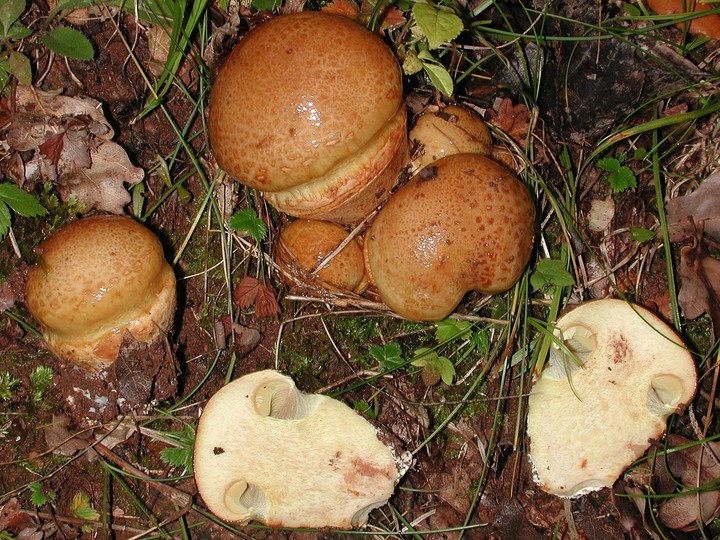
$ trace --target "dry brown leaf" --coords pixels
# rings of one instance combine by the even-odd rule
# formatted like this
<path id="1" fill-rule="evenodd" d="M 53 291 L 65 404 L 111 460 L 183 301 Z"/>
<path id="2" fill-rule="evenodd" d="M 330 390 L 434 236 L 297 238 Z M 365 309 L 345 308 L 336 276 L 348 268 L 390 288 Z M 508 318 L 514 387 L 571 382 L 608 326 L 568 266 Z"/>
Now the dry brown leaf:
<path id="1" fill-rule="evenodd" d="M 69 200 L 73 195 L 88 209 L 97 209 L 119 214 L 123 213 L 123 207 L 130 202 L 131 197 L 124 184 L 134 185 L 142 181 L 145 172 L 131 163 L 123 148 L 113 142 L 106 142 L 90 153 L 93 165 L 89 168 L 84 168 L 71 162 L 65 162 L 66 170 L 61 170 L 60 164 L 58 167 L 60 174 L 57 181 L 62 199 Z"/>
<path id="2" fill-rule="evenodd" d="M 52 423 L 43 428 L 44 437 L 47 445 L 55 454 L 59 454 L 63 456 L 71 456 L 80 450 L 87 448 L 89 443 L 74 437 L 68 430 L 69 420 L 66 416 L 53 415 L 52 419 Z"/>
<path id="3" fill-rule="evenodd" d="M 720 463 L 718 459 L 720 448 L 719 443 L 705 443 L 694 445 L 656 457 L 654 462 L 655 486 L 658 493 L 667 494 L 675 492 L 679 484 L 683 487 L 681 491 L 692 490 L 720 479 Z M 665 525 L 672 529 L 688 531 L 697 529 L 697 521 L 707 523 L 717 515 L 720 510 L 720 490 L 702 490 L 665 499 L 659 507 L 658 516 Z M 672 434 L 667 442 L 673 447 L 686 446 L 694 441 Z"/>
<path id="4" fill-rule="evenodd" d="M 670 240 L 674 242 L 682 241 L 694 235 L 694 223 L 704 222 L 705 234 L 716 241 L 720 242 L 720 170 L 704 179 L 697 190 L 687 195 L 677 197 L 669 201 L 667 205 L 667 217 Z"/>
<path id="5" fill-rule="evenodd" d="M 260 288 L 255 302 L 256 310 L 256 315 L 259 317 L 269 317 L 276 316 L 280 311 L 280 307 L 276 299 L 273 291 L 266 285 L 262 284 Z"/>
<path id="6" fill-rule="evenodd" d="M 354 1 L 350 0 L 333 0 L 322 7 L 322 11 L 347 17 L 351 19 L 357 19 L 360 15 L 360 9 Z"/>
<path id="7" fill-rule="evenodd" d="M 144 171 L 132 164 L 123 148 L 111 141 L 114 131 L 103 114 L 100 102 L 90 98 L 64 96 L 30 87 L 19 86 L 15 96 L 15 110 L 10 113 L 8 126 L 3 135 L 8 147 L 18 152 L 34 152 L 31 156 L 23 161 L 22 178 L 16 179 L 20 183 L 52 182 L 59 184 L 61 197 L 66 201 L 74 196 L 87 210 L 95 209 L 122 214 L 125 205 L 131 201 L 125 186 L 139 183 L 144 177 Z"/>
<path id="8" fill-rule="evenodd" d="M 513 105 L 511 98 L 497 99 L 492 110 L 488 111 L 488 121 L 518 141 L 523 141 L 528 133 L 530 113 L 524 104 Z"/>
<path id="9" fill-rule="evenodd" d="M 258 317 L 267 317 L 277 315 L 280 311 L 280 307 L 272 290 L 266 285 L 257 279 L 250 276 L 244 276 L 236 286 L 233 293 L 233 301 L 241 308 L 247 308 L 255 304 L 255 312 Z"/>
<path id="10" fill-rule="evenodd" d="M 700 222 L 691 245 L 683 247 L 680 252 L 680 262 L 678 270 L 680 285 L 678 300 L 685 317 L 692 320 L 706 313 L 710 316 L 714 335 L 720 327 L 720 261 L 710 256 L 703 241 L 703 222 Z"/>

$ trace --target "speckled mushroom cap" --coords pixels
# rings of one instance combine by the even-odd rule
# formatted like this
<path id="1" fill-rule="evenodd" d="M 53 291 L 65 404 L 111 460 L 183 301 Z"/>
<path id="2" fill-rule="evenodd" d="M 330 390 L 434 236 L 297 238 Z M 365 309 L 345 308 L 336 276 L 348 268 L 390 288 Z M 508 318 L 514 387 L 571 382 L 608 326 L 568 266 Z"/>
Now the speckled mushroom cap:
<path id="1" fill-rule="evenodd" d="M 512 173 L 490 158 L 477 154 L 456 154 L 438 160 L 421 171 L 391 197 L 365 235 L 364 245 L 367 270 L 384 303 L 401 316 L 415 320 L 439 320 L 449 315 L 469 290 L 492 294 L 507 290 L 519 279 L 528 261 L 533 245 L 535 225 L 535 208 L 528 189 Z"/>
<path id="2" fill-rule="evenodd" d="M 330 527 L 346 529 L 365 525 L 370 511 L 386 503 L 408 462 L 396 458 L 393 450 L 378 438 L 378 432 L 368 421 L 342 402 L 327 396 L 300 392 L 290 378 L 276 371 L 266 370 L 244 375 L 220 389 L 208 402 L 199 420 L 194 448 L 194 465 L 195 479 L 200 495 L 211 512 L 227 521 L 259 521 L 272 527 Z"/>
<path id="3" fill-rule="evenodd" d="M 176 292 L 174 272 L 164 258 L 162 247 L 157 237 L 149 230 L 129 217 L 109 215 L 92 217 L 75 221 L 55 233 L 36 248 L 41 261 L 29 270 L 26 286 L 26 303 L 30 312 L 40 324 L 48 347 L 58 356 L 92 371 L 112 363 L 116 359 L 125 331 L 130 332 L 139 342 L 149 342 L 169 329 L 174 315 Z"/>
<path id="4" fill-rule="evenodd" d="M 262 191 L 271 204 L 292 215 L 349 223 L 361 220 L 387 196 L 407 158 L 407 130 L 400 69 L 392 52 L 379 37 L 348 18 L 319 12 L 304 12 L 277 17 L 255 28 L 232 51 L 215 80 L 210 98 L 209 134 L 213 150 L 220 167 L 243 184 Z"/>
<path id="5" fill-rule="evenodd" d="M 282 230 L 276 244 L 276 261 L 291 275 L 296 275 L 308 285 L 316 284 L 323 288 L 332 288 L 361 294 L 367 286 L 362 249 L 362 246 L 357 237 L 350 239 L 342 249 L 333 256 L 325 266 L 316 272 L 317 267 L 344 242 L 348 239 L 348 232 L 339 225 L 326 221 L 303 219 L 296 219 Z"/>

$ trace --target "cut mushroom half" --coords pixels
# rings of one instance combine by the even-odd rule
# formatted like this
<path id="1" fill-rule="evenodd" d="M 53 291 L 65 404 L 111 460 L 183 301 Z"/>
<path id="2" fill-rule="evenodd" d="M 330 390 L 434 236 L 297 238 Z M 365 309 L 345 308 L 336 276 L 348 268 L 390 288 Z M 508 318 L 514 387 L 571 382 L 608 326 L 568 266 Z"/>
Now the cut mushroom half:
<path id="1" fill-rule="evenodd" d="M 258 521 L 272 527 L 333 527 L 346 529 L 365 525 L 370 511 L 386 503 L 406 466 L 393 450 L 378 438 L 378 432 L 369 422 L 343 403 L 328 396 L 299 392 L 291 378 L 273 370 L 265 370 L 244 376 L 223 387 L 209 400 L 198 425 L 194 452 L 195 479 L 201 496 L 209 509 L 217 516 L 227 521 Z"/>
<path id="2" fill-rule="evenodd" d="M 665 432 L 667 418 L 687 405 L 693 397 L 697 381 L 696 369 L 691 355 L 673 330 L 648 310 L 620 300 L 606 299 L 584 303 L 558 320 L 555 331 L 556 341 L 552 348 L 548 364 L 534 384 L 530 394 L 527 424 L 530 446 L 529 454 L 536 480 L 545 491 L 556 495 L 570 497 L 611 486 L 623 471 L 646 451 L 652 441 Z"/>

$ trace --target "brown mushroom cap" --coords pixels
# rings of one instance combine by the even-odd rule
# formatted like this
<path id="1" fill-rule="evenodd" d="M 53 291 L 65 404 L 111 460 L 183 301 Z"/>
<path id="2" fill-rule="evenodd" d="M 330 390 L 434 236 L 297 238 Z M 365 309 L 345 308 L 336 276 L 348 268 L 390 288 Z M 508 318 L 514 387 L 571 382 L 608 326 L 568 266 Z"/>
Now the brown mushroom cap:
<path id="1" fill-rule="evenodd" d="M 299 219 L 294 221 L 282 230 L 276 245 L 276 261 L 292 275 L 300 272 L 302 278 L 310 282 L 317 282 L 321 286 L 328 285 L 340 290 L 362 293 L 367 285 L 361 242 L 356 238 L 351 239 L 325 266 L 315 273 L 316 268 L 348 238 L 348 232 L 337 224 L 326 221 Z"/>
<path id="2" fill-rule="evenodd" d="M 371 510 L 386 503 L 400 477 L 403 464 L 379 438 L 377 430 L 365 419 L 345 404 L 327 396 L 299 392 L 290 378 L 276 371 L 266 370 L 243 376 L 220 389 L 208 402 L 199 420 L 194 449 L 194 468 L 197 487 L 206 505 L 216 516 L 228 521 L 256 520 L 273 527 L 333 527 L 345 529 L 364 525 Z"/>
<path id="3" fill-rule="evenodd" d="M 449 105 L 437 113 L 426 113 L 419 117 L 409 134 L 410 140 L 419 144 L 418 155 L 413 157 L 413 169 L 418 170 L 445 156 L 461 153 L 477 153 L 489 156 L 492 151 L 492 138 L 488 127 L 479 115 L 467 108 L 457 105 Z"/>
<path id="4" fill-rule="evenodd" d="M 160 242 L 152 232 L 129 217 L 107 215 L 78 220 L 61 229 L 38 246 L 40 262 L 29 270 L 26 286 L 26 303 L 30 312 L 40 324 L 49 349 L 61 358 L 92 370 L 111 364 L 116 359 L 125 331 L 130 332 L 139 342 L 150 342 L 167 331 L 172 323 L 176 294 L 175 277 L 171 267 L 165 260 Z"/>
<path id="5" fill-rule="evenodd" d="M 218 74 L 210 96 L 209 133 L 213 149 L 220 167 L 245 185 L 263 191 L 271 204 L 292 215 L 325 219 L 346 223 L 360 220 L 387 196 L 406 160 L 407 150 L 406 112 L 403 100 L 401 72 L 393 53 L 380 38 L 348 18 L 319 12 L 303 12 L 277 17 L 255 28 L 235 47 Z"/>
<path id="6" fill-rule="evenodd" d="M 611 486 L 623 471 L 646 452 L 652 439 L 659 438 L 666 429 L 666 418 L 691 402 L 698 378 L 692 356 L 674 331 L 655 315 L 640 306 L 613 299 L 585 302 L 561 317 L 555 325 L 556 344 L 552 348 L 548 364 L 534 384 L 529 397 L 527 431 L 530 438 L 529 456 L 535 471 L 535 479 L 546 492 L 569 497 Z"/>
<path id="7" fill-rule="evenodd" d="M 372 224 L 365 236 L 366 268 L 383 301 L 398 314 L 413 320 L 439 320 L 449 315 L 469 290 L 492 294 L 507 290 L 517 281 L 527 264 L 533 245 L 535 222 L 535 208 L 528 190 L 513 174 L 492 159 L 478 154 L 458 154 L 443 158 L 421 171 L 393 195 Z"/>

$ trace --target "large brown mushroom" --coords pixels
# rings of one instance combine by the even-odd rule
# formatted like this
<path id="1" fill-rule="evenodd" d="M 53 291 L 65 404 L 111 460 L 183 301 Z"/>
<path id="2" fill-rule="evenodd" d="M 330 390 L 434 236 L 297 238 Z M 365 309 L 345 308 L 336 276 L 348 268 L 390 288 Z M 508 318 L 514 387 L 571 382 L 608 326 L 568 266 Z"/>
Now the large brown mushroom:
<path id="1" fill-rule="evenodd" d="M 117 357 L 124 335 L 128 332 L 139 342 L 148 343 L 165 334 L 172 324 L 176 295 L 176 280 L 172 269 L 165 259 L 160 241 L 150 230 L 128 217 L 106 215 L 77 220 L 59 230 L 36 248 L 40 260 L 27 274 L 25 301 L 30 312 L 40 324 L 49 349 L 58 356 L 89 370 L 98 370 L 111 364 Z"/>
<path id="2" fill-rule="evenodd" d="M 449 315 L 469 290 L 492 294 L 507 290 L 517 281 L 526 266 L 533 246 L 535 222 L 535 208 L 528 189 L 510 172 L 492 159 L 478 154 L 456 154 L 438 160 L 421 171 L 393 195 L 372 224 L 365 236 L 365 256 L 367 270 L 384 303 L 403 317 L 416 320 L 439 320 Z"/>
<path id="3" fill-rule="evenodd" d="M 359 222 L 387 197 L 407 159 L 407 129 L 400 68 L 392 52 L 380 38 L 348 18 L 321 12 L 304 12 L 277 17 L 255 28 L 234 49 L 219 72 L 210 96 L 209 133 L 211 144 L 220 167 L 243 184 L 262 191 L 271 204 L 290 215 L 350 223 Z"/>
<path id="4" fill-rule="evenodd" d="M 378 431 L 365 419 L 345 404 L 328 396 L 301 393 L 290 378 L 276 371 L 266 370 L 245 375 L 220 389 L 208 402 L 199 420 L 194 449 L 194 472 L 199 492 L 208 508 L 220 518 L 229 521 L 258 521 L 273 527 L 333 527 L 346 529 L 365 525 L 371 510 L 386 503 L 407 464 L 378 438 Z"/>

